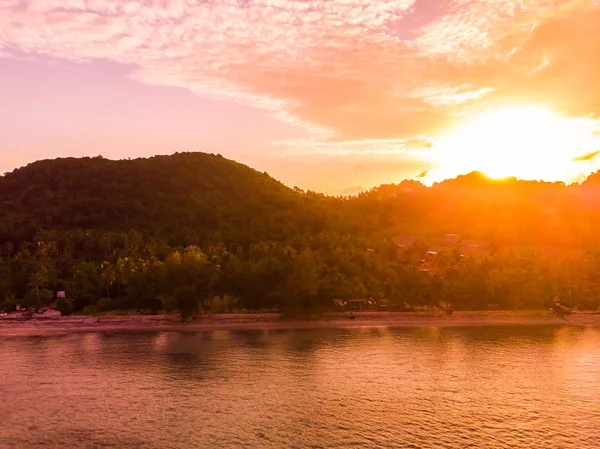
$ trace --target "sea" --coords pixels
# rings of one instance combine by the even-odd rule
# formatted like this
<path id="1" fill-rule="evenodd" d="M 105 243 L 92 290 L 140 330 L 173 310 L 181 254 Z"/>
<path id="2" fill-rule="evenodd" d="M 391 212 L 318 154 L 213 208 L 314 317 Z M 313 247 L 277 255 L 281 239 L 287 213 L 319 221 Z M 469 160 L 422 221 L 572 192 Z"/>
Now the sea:
<path id="1" fill-rule="evenodd" d="M 99 332 L 44 336 L 0 337 L 0 448 L 405 448 L 422 449 L 503 448 L 564 449 L 600 448 L 600 328 L 549 326 L 492 326 L 459 328 L 430 327 L 412 328 L 367 327 L 347 329 L 220 331 L 190 333 L 160 332 Z"/>

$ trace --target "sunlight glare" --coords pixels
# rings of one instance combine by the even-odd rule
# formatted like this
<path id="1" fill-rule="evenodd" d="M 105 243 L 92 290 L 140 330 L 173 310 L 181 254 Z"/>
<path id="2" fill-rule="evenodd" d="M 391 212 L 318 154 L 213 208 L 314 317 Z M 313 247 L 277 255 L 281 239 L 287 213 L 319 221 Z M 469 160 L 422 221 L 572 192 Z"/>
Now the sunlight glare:
<path id="1" fill-rule="evenodd" d="M 492 109 L 468 118 L 453 129 L 438 138 L 432 149 L 432 161 L 439 169 L 432 171 L 431 182 L 475 171 L 479 171 L 491 178 L 500 179 L 514 176 L 520 179 L 555 181 L 570 181 L 586 170 L 585 164 L 572 162 L 574 158 L 600 149 L 600 139 L 592 133 L 595 125 L 593 120 L 562 117 L 548 109 L 536 106 L 520 106 Z"/>

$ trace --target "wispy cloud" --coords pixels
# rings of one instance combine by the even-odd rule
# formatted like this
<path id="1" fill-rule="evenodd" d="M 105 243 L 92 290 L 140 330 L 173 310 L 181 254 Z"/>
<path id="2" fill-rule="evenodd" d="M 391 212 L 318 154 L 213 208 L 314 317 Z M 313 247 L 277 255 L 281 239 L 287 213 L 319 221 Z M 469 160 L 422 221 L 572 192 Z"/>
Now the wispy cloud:
<path id="1" fill-rule="evenodd" d="M 428 103 L 435 105 L 447 105 L 460 104 L 482 98 L 487 94 L 494 90 L 491 88 L 480 88 L 472 91 L 469 86 L 441 87 L 433 87 L 418 89 L 413 92 L 412 96 L 416 98 L 422 98 Z"/>
<path id="2" fill-rule="evenodd" d="M 144 83 L 181 86 L 204 95 L 232 98 L 271 110 L 278 118 L 304 126 L 319 135 L 320 143 L 304 142 L 301 150 L 337 152 L 368 151 L 391 152 L 408 151 L 410 138 L 432 135 L 452 123 L 461 110 L 512 99 L 550 104 L 567 115 L 582 116 L 600 112 L 600 85 L 596 79 L 600 69 L 600 32 L 600 7 L 594 2 L 578 0 L 456 0 L 448 1 L 441 16 L 433 15 L 422 2 L 413 0 L 317 0 L 295 1 L 265 0 L 174 0 L 166 1 L 74 0 L 0 0 L 0 57 L 7 57 L 15 51 L 83 62 L 99 58 L 135 66 L 134 77 Z M 403 29 L 413 16 L 425 17 L 412 39 L 406 39 Z M 335 141 L 332 147 L 321 144 L 326 141 Z"/>
<path id="3" fill-rule="evenodd" d="M 594 159 L 600 154 L 600 150 L 592 152 L 579 156 L 575 157 L 570 161 L 573 162 L 581 162 L 590 161 Z"/>
<path id="4" fill-rule="evenodd" d="M 417 138 L 409 139 L 378 139 L 350 140 L 346 141 L 340 140 L 302 139 L 294 139 L 275 142 L 272 144 L 273 152 L 283 156 L 302 156 L 319 154 L 346 156 L 356 154 L 387 155 L 405 155 L 409 153 L 421 154 L 423 149 L 430 147 L 430 142 Z"/>
<path id="5" fill-rule="evenodd" d="M 351 196 L 356 195 L 366 190 L 363 186 L 357 185 L 358 186 L 354 186 L 346 188 L 339 192 L 340 195 L 345 196 Z"/>

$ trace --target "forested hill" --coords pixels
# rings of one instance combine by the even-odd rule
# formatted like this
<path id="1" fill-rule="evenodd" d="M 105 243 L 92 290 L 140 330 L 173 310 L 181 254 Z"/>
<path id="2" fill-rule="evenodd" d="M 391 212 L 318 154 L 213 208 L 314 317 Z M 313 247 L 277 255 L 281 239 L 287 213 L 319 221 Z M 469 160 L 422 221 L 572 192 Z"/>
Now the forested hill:
<path id="1" fill-rule="evenodd" d="M 596 174 L 580 185 L 515 180 L 492 181 L 475 172 L 428 187 L 412 180 L 378 187 L 354 197 L 340 198 L 289 188 L 266 174 L 216 155 L 200 153 L 180 153 L 143 159 L 114 161 L 102 158 L 58 159 L 37 162 L 0 177 L 0 308 L 53 303 L 59 290 L 67 296 L 56 301 L 63 312 L 125 309 L 194 311 L 197 305 L 215 310 L 276 308 L 288 311 L 311 311 L 333 308 L 337 300 L 369 298 L 397 307 L 453 305 L 457 309 L 544 308 L 558 299 L 568 305 L 594 309 L 600 307 L 600 175 Z"/>
<path id="2" fill-rule="evenodd" d="M 120 232 L 133 230 L 164 239 L 175 245 L 203 242 L 208 239 L 226 241 L 285 239 L 296 233 L 308 231 L 304 228 L 320 216 L 308 217 L 299 211 L 311 208 L 312 200 L 285 186 L 268 175 L 222 157 L 203 153 L 180 153 L 170 156 L 160 156 L 144 159 L 114 161 L 102 158 L 72 158 L 38 161 L 0 177 L 0 239 L 17 243 L 23 240 L 30 241 L 37 230 L 64 231 L 78 229 L 90 229 Z"/>
<path id="3" fill-rule="evenodd" d="M 594 246 L 599 244 L 595 224 L 599 218 L 600 174 L 593 175 L 580 186 L 518 180 L 492 181 L 476 172 L 445 181 L 428 188 L 415 181 L 405 181 L 395 185 L 384 185 L 350 198 L 336 198 L 290 188 L 266 174 L 217 155 L 202 153 L 178 153 L 170 156 L 115 161 L 102 158 L 70 158 L 38 161 L 0 177 L 0 243 L 31 241 L 41 231 L 97 230 L 121 233 L 135 231 L 175 246 L 214 244 L 220 243 L 230 247 L 262 241 L 295 242 L 301 236 L 313 237 L 327 231 L 380 241 L 406 235 L 432 239 L 444 233 L 457 233 L 466 238 L 486 239 L 501 245 Z"/>
<path id="4" fill-rule="evenodd" d="M 404 181 L 396 185 L 383 185 L 361 194 L 354 202 L 366 215 L 377 214 L 379 223 L 393 223 L 393 234 L 417 236 L 430 240 L 444 233 L 455 233 L 464 238 L 484 239 L 498 245 L 509 245 L 584 248 L 589 249 L 600 246 L 600 173 L 593 174 L 582 184 L 565 185 L 561 182 L 545 182 L 517 180 L 513 178 L 499 181 L 491 180 L 479 173 L 475 172 L 426 187 L 416 181 Z"/>

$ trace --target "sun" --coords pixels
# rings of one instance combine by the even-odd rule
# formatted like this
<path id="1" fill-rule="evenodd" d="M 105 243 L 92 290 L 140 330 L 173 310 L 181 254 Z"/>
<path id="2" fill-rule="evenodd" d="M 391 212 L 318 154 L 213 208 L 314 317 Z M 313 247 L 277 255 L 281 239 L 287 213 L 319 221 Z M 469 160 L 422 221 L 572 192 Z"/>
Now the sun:
<path id="1" fill-rule="evenodd" d="M 438 168 L 437 177 L 447 178 L 473 171 L 479 171 L 489 177 L 497 179 L 512 177 L 523 179 L 554 181 L 568 181 L 582 172 L 582 166 L 573 162 L 580 156 L 600 150 L 600 139 L 594 135 L 595 122 L 588 119 L 579 119 L 563 117 L 546 108 L 530 105 L 497 108 L 489 110 L 467 118 L 449 131 L 436 139 L 432 149 L 433 162 Z"/>

